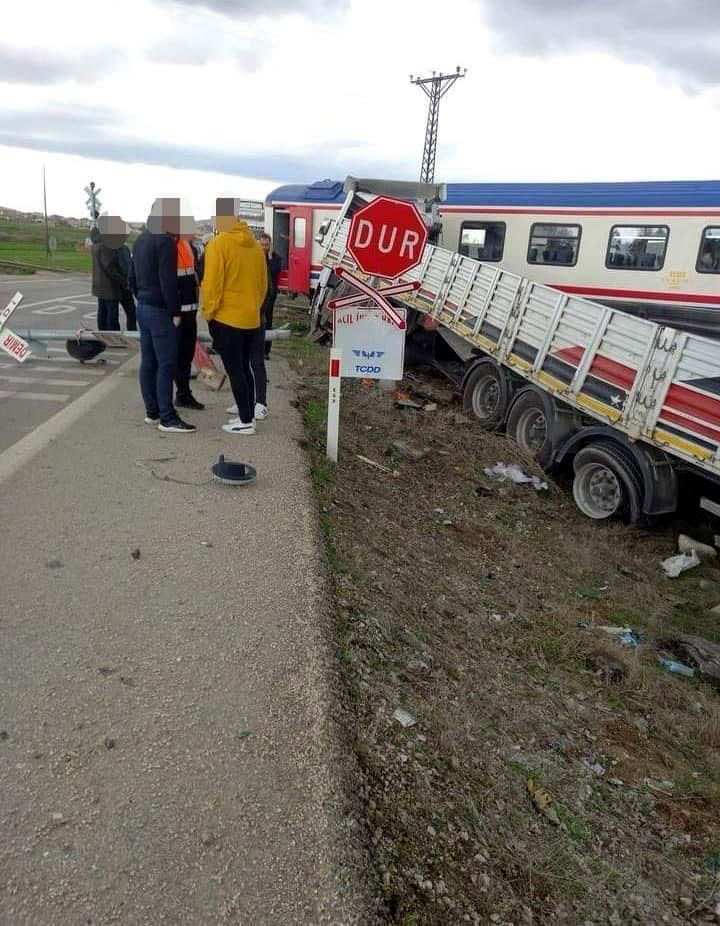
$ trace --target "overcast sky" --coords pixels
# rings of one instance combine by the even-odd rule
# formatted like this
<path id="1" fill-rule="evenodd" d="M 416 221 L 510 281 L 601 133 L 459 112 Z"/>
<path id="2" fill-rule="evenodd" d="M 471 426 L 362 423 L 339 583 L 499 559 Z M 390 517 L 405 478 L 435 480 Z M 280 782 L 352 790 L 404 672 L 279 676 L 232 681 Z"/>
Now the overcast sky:
<path id="1" fill-rule="evenodd" d="M 422 148 L 427 100 L 408 75 L 467 66 L 468 72 L 442 103 L 436 180 L 516 181 L 717 178 L 720 143 L 720 29 L 714 0 L 388 0 L 72 0 L 23 0 L 4 7 L 0 54 L 0 205 L 30 210 L 41 208 L 42 165 L 47 167 L 49 212 L 83 215 L 85 183 L 93 179 L 103 188 L 103 206 L 132 220 L 144 218 L 153 196 L 186 195 L 197 217 L 209 216 L 216 194 L 258 199 L 278 184 L 352 175 L 417 179 Z"/>

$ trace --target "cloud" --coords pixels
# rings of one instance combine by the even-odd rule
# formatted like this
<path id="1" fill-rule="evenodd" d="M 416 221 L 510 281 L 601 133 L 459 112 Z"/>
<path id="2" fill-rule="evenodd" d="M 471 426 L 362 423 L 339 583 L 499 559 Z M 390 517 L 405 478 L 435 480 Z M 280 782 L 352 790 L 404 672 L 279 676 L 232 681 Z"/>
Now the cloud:
<path id="1" fill-rule="evenodd" d="M 100 71 L 107 72 L 113 68 L 112 62 L 117 58 L 117 54 L 101 49 L 68 55 L 64 55 L 48 49 L 14 47 L 6 44 L 0 44 L 0 82 L 16 84 L 49 84 L 69 80 L 87 80 L 88 76 Z"/>
<path id="2" fill-rule="evenodd" d="M 488 24 L 499 36 L 503 49 L 538 56 L 593 50 L 614 53 L 628 63 L 648 64 L 661 71 L 671 71 L 693 90 L 720 84 L 720 20 L 715 3 L 703 0 L 553 0 L 480 0 Z"/>
<path id="3" fill-rule="evenodd" d="M 219 39 L 214 35 L 199 36 L 183 30 L 177 33 L 164 36 L 162 40 L 152 43 L 143 53 L 146 60 L 154 64 L 171 65 L 185 67 L 202 67 L 211 62 L 228 61 L 235 65 L 244 73 L 251 73 L 257 71 L 269 55 L 272 44 L 271 37 L 264 36 L 261 40 L 227 35 Z"/>
<path id="4" fill-rule="evenodd" d="M 321 15 L 335 15 L 349 12 L 351 5 L 350 0 L 163 0 L 179 6 L 187 6 L 196 9 L 200 6 L 225 16 L 242 19 L 263 16 L 271 17 L 278 14 Z"/>
<path id="5" fill-rule="evenodd" d="M 325 145 L 299 154 L 285 154 L 192 148 L 185 145 L 159 144 L 113 135 L 112 131 L 117 122 L 116 114 L 112 111 L 94 108 L 78 109 L 55 109 L 0 114 L 0 145 L 69 154 L 124 163 L 155 165 L 286 182 L 305 182 L 327 177 L 343 179 L 349 172 L 358 176 L 383 176 L 400 179 L 407 176 L 408 165 L 404 162 L 388 160 L 378 161 L 357 148 L 354 140 L 336 141 L 330 154 Z"/>

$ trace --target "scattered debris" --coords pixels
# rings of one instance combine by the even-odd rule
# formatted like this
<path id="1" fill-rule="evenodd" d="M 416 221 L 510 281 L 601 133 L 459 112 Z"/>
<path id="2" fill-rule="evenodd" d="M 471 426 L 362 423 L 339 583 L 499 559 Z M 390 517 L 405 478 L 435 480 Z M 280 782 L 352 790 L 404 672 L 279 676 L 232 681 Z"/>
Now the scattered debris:
<path id="1" fill-rule="evenodd" d="M 208 548 L 212 548 L 213 546 L 212 542 L 204 541 L 200 541 L 201 545 Z"/>
<path id="2" fill-rule="evenodd" d="M 112 675 L 117 670 L 111 667 L 106 666 L 102 666 L 98 668 L 98 673 L 105 677 Z"/>
<path id="3" fill-rule="evenodd" d="M 676 578 L 683 572 L 700 565 L 700 560 L 694 548 L 689 554 L 685 553 L 681 553 L 670 557 L 661 562 L 661 566 L 665 574 L 669 578 Z"/>
<path id="4" fill-rule="evenodd" d="M 418 462 L 427 456 L 428 451 L 415 448 L 405 442 L 399 441 L 393 441 L 390 449 L 390 453 L 395 452 L 401 456 L 414 461 Z"/>
<path id="5" fill-rule="evenodd" d="M 527 790 L 530 797 L 537 810 L 541 813 L 556 826 L 560 826 L 561 822 L 554 806 L 553 798 L 550 792 L 544 789 L 531 777 L 527 781 Z"/>
<path id="6" fill-rule="evenodd" d="M 492 489 L 482 485 L 478 485 L 475 490 L 475 494 L 479 497 L 491 497 L 495 494 Z"/>
<path id="7" fill-rule="evenodd" d="M 397 708 L 393 714 L 393 719 L 400 723 L 405 728 L 413 727 L 417 722 L 415 717 L 414 717 L 408 712 L 401 708 Z"/>
<path id="8" fill-rule="evenodd" d="M 681 662 L 661 657 L 658 660 L 658 664 L 670 673 L 680 675 L 691 678 L 695 676 L 695 669 Z"/>
<path id="9" fill-rule="evenodd" d="M 698 674 L 701 678 L 716 687 L 720 688 L 720 645 L 697 636 L 687 635 L 678 635 L 669 639 L 663 640 L 663 644 L 695 666 Z"/>
<path id="10" fill-rule="evenodd" d="M 394 476 L 398 476 L 399 472 L 397 470 L 393 470 L 362 455 L 356 454 L 357 458 L 363 462 L 381 471 Z"/>
<path id="11" fill-rule="evenodd" d="M 425 405 L 423 410 L 429 412 L 436 411 L 438 407 L 437 403 L 431 402 Z"/>
<path id="12" fill-rule="evenodd" d="M 137 560 L 141 557 L 141 552 L 139 548 L 134 548 L 131 552 L 131 556 L 133 560 Z"/>
<path id="13" fill-rule="evenodd" d="M 531 476 L 526 473 L 516 464 L 506 464 L 499 462 L 492 467 L 485 468 L 484 472 L 491 477 L 502 481 L 509 479 L 515 484 L 531 484 L 537 491 L 548 490 L 548 484 L 535 475 Z"/>
<path id="14" fill-rule="evenodd" d="M 58 812 L 54 812 L 51 816 L 53 823 L 57 825 L 64 825 L 66 822 L 65 818 L 63 814 Z"/>
<path id="15" fill-rule="evenodd" d="M 623 646 L 636 647 L 640 644 L 640 638 L 636 631 L 629 627 L 603 626 L 595 626 L 591 628 L 602 632 L 614 637 L 616 642 Z"/>
<path id="16" fill-rule="evenodd" d="M 252 731 L 247 730 L 243 730 L 245 731 L 242 731 L 237 734 L 238 738 L 238 739 L 243 740 L 248 738 L 252 735 Z"/>
<path id="17" fill-rule="evenodd" d="M 104 745 L 107 750 L 111 750 L 115 748 L 116 742 L 115 738 L 109 737 L 105 737 L 104 741 Z"/>
<path id="18" fill-rule="evenodd" d="M 396 400 L 396 406 L 400 408 L 408 408 L 418 410 L 422 410 L 423 405 L 408 398 L 408 399 L 403 398 Z"/>
<path id="19" fill-rule="evenodd" d="M 8 739 L 9 735 L 7 731 L 5 730 L 0 730 L 0 741 L 5 741 Z"/>
<path id="20" fill-rule="evenodd" d="M 210 847 L 215 843 L 216 839 L 214 835 L 208 830 L 203 830 L 200 837 L 202 845 L 206 847 Z"/>
<path id="21" fill-rule="evenodd" d="M 678 552 L 690 554 L 694 551 L 702 559 L 711 559 L 717 557 L 717 550 L 711 546 L 697 541 L 687 535 L 681 534 L 678 538 Z"/>
<path id="22" fill-rule="evenodd" d="M 46 567 L 50 569 L 59 569 L 65 567 L 62 561 L 58 559 L 53 559 L 45 563 Z"/>
<path id="23" fill-rule="evenodd" d="M 618 684 L 624 680 L 628 669 L 623 661 L 602 650 L 595 650 L 586 656 L 586 665 L 593 673 L 597 678 L 607 685 Z"/>

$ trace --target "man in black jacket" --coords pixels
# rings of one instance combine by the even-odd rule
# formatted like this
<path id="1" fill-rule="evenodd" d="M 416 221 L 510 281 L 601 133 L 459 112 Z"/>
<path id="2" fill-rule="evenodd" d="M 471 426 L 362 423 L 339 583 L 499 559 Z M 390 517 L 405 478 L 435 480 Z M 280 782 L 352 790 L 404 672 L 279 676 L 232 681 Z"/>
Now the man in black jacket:
<path id="1" fill-rule="evenodd" d="M 197 429 L 180 418 L 173 404 L 173 384 L 177 369 L 178 349 L 178 329 L 181 322 L 181 309 L 178 286 L 176 240 L 181 231 L 180 203 L 178 199 L 157 199 L 154 203 L 145 228 L 134 244 L 132 256 L 131 288 L 137 299 L 137 319 L 139 327 L 141 352 L 140 385 L 146 411 L 145 423 L 156 424 L 161 431 L 177 433 L 192 433 Z"/>
<path id="2" fill-rule="evenodd" d="M 98 298 L 97 325 L 98 331 L 119 331 L 119 304 L 127 278 L 120 263 L 119 254 L 120 248 L 124 245 L 129 230 L 125 222 L 119 216 L 101 216 L 96 227 L 91 230 L 92 250 L 92 294 Z"/>
<path id="3" fill-rule="evenodd" d="M 273 326 L 274 305 L 277 297 L 279 276 L 281 271 L 281 257 L 272 250 L 272 240 L 269 234 L 264 233 L 259 236 L 259 242 L 265 253 L 267 261 L 268 277 L 268 292 L 262 308 L 263 323 L 266 330 L 271 330 Z M 265 359 L 270 359 L 271 341 L 264 341 L 264 353 Z"/>

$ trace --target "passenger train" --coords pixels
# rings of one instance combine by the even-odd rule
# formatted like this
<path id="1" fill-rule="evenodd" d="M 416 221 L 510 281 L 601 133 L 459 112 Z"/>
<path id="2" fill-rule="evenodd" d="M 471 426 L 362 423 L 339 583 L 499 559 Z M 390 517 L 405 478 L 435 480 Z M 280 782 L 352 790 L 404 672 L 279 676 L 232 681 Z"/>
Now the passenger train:
<path id="1" fill-rule="evenodd" d="M 662 323 L 720 338 L 720 181 L 671 181 L 659 182 L 589 183 L 446 183 L 436 209 L 439 222 L 435 243 L 481 261 L 501 264 L 503 268 L 571 294 L 576 294 Z M 311 294 L 319 278 L 321 246 L 315 240 L 322 224 L 336 215 L 345 198 L 342 181 L 325 180 L 308 185 L 283 186 L 271 192 L 265 202 L 265 227 L 284 263 L 280 286 L 292 293 Z"/>

